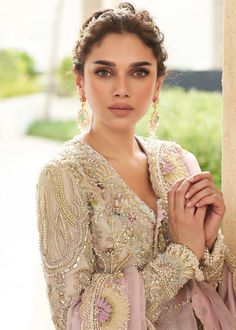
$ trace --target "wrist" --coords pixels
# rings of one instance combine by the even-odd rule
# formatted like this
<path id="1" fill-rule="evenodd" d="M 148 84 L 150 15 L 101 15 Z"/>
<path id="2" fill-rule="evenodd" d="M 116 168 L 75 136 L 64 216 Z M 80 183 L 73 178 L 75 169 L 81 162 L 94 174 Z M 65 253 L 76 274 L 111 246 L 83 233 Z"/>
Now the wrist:
<path id="1" fill-rule="evenodd" d="M 189 277 L 194 277 L 199 281 L 205 280 L 204 279 L 203 274 L 201 269 L 199 267 L 200 265 L 198 257 L 188 246 L 188 245 L 180 243 L 176 243 L 172 242 L 168 247 L 166 251 L 168 253 L 173 254 L 171 255 L 181 256 L 184 261 L 184 265 L 188 270 L 189 271 L 191 270 L 192 274 L 193 275 Z"/>
<path id="2" fill-rule="evenodd" d="M 206 241 L 205 247 L 209 252 L 210 253 L 211 253 L 213 249 L 217 239 L 217 237 L 216 237 L 212 240 Z"/>
<path id="3" fill-rule="evenodd" d="M 204 258 L 204 264 L 207 265 L 213 266 L 224 256 L 225 246 L 223 241 L 224 239 L 223 234 L 222 236 L 221 231 L 219 231 L 217 237 L 214 242 L 210 248 L 206 245 L 205 252 L 204 250 L 204 255 L 203 260 Z"/>
<path id="4" fill-rule="evenodd" d="M 195 256 L 198 260 L 199 261 L 203 258 L 204 254 L 204 243 L 202 244 L 202 248 L 197 247 L 195 248 L 189 244 L 184 242 L 172 241 L 174 243 L 186 246 Z"/>

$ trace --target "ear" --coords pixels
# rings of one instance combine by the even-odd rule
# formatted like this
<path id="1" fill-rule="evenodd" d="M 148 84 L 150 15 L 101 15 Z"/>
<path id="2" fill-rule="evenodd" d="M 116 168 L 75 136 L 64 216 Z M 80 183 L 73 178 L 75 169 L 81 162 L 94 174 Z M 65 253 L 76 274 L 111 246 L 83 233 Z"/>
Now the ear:
<path id="1" fill-rule="evenodd" d="M 159 99 L 159 97 L 161 89 L 164 79 L 164 77 L 158 77 L 156 81 L 155 93 L 154 94 L 153 100 L 158 99 Z"/>
<path id="2" fill-rule="evenodd" d="M 75 82 L 77 91 L 80 95 L 81 97 L 85 97 L 84 88 L 84 77 L 80 74 L 76 74 Z"/>

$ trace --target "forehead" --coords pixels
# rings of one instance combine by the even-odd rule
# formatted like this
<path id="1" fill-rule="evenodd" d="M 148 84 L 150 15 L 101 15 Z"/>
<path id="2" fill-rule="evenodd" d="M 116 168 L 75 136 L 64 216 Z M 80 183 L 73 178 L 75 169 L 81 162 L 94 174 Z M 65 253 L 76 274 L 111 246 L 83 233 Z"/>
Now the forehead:
<path id="1" fill-rule="evenodd" d="M 156 62 L 156 58 L 153 54 L 152 49 L 145 45 L 143 41 L 136 35 L 131 33 L 125 33 L 121 34 L 115 33 L 109 33 L 97 44 L 93 46 L 93 47 L 87 58 L 88 62 L 99 59 L 108 60 L 118 63 L 125 63 L 143 61 Z"/>

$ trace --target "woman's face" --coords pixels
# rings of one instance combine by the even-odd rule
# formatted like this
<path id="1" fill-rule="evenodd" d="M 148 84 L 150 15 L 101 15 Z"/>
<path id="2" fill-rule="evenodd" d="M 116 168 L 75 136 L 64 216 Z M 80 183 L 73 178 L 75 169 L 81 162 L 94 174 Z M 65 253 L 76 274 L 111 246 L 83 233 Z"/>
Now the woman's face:
<path id="1" fill-rule="evenodd" d="M 94 117 L 93 125 L 107 126 L 110 129 L 125 129 L 134 128 L 136 124 L 144 115 L 147 112 L 152 100 L 158 97 L 161 85 L 161 78 L 157 79 L 157 61 L 152 52 L 135 34 L 128 33 L 122 34 L 110 33 L 105 36 L 99 44 L 94 46 L 86 59 L 84 66 L 84 76 L 77 75 L 76 84 L 81 88 L 81 92 L 86 98 L 93 113 Z"/>

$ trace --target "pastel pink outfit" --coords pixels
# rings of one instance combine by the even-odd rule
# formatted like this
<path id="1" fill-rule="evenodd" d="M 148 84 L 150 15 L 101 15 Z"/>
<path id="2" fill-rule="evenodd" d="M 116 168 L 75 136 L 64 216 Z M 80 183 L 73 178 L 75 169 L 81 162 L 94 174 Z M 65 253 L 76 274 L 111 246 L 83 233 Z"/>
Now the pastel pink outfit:
<path id="1" fill-rule="evenodd" d="M 66 142 L 60 154 L 45 165 L 40 174 L 37 187 L 38 223 L 40 242 L 40 249 L 53 322 L 56 329 L 79 330 L 104 329 L 108 330 L 123 329 L 135 330 L 154 329 L 190 330 L 195 329 L 218 330 L 236 329 L 236 258 L 223 243 L 223 237 L 220 231 L 211 253 L 206 249 L 203 258 L 200 263 L 190 249 L 183 245 L 171 242 L 168 236 L 168 205 L 167 194 L 170 187 L 177 179 L 201 172 L 196 158 L 177 144 L 173 142 L 135 136 L 141 148 L 147 155 L 150 178 L 153 188 L 159 198 L 156 213 L 132 191 L 106 159 L 84 142 L 82 135 L 78 135 Z"/>

